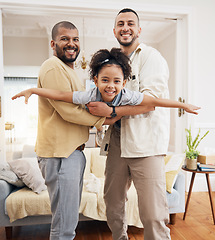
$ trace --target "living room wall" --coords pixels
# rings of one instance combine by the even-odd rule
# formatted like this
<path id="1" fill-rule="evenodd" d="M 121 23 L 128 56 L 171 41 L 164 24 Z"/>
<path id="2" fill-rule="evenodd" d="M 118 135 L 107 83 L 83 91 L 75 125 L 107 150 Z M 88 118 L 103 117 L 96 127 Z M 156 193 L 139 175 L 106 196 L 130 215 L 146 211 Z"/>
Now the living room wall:
<path id="1" fill-rule="evenodd" d="M 48 38 L 44 38 L 22 37 L 15 36 L 11 37 L 3 37 L 4 65 L 21 66 L 40 66 L 44 60 L 48 58 L 49 55 L 48 50 Z"/>

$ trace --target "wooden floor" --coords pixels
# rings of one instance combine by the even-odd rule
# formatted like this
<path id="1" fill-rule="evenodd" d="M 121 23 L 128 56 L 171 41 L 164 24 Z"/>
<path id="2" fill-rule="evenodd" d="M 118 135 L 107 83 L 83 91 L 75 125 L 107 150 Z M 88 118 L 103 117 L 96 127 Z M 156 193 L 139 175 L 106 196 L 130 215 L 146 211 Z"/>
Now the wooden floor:
<path id="1" fill-rule="evenodd" d="M 215 226 L 213 222 L 209 200 L 208 193 L 206 192 L 202 193 L 198 193 L 194 192 L 191 197 L 188 212 L 185 220 L 183 220 L 183 214 L 177 214 L 176 221 L 176 225 L 168 225 L 171 231 L 172 240 L 215 240 Z M 77 234 L 75 240 L 112 240 L 111 234 L 106 222 L 92 221 L 88 221 L 86 222 L 80 222 L 77 229 Z M 35 226 L 14 227 L 12 240 L 49 240 L 49 235 L 50 225 L 39 225 Z M 130 240 L 143 240 L 143 234 L 144 230 L 133 227 L 129 227 L 128 233 Z M 6 240 L 4 228 L 0 228 L 0 240 Z M 213 192 L 213 198 L 215 203 L 215 192 Z"/>

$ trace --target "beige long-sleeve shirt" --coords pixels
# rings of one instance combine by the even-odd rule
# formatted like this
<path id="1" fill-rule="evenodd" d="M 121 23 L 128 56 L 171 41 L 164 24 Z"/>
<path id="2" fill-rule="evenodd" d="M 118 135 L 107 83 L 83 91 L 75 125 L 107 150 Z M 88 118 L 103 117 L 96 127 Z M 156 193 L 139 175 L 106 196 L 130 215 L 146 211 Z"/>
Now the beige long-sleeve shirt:
<path id="1" fill-rule="evenodd" d="M 38 156 L 43 157 L 67 157 L 79 146 L 86 142 L 89 137 L 89 127 L 94 126 L 100 128 L 106 118 L 100 118 L 92 115 L 81 105 L 77 105 L 60 101 L 56 101 L 40 97 L 38 99 L 38 126 L 37 139 L 35 149 Z M 84 88 L 80 80 L 73 69 L 72 69 L 64 63 L 58 57 L 53 56 L 42 64 L 39 75 L 38 82 L 38 88 L 46 88 L 55 89 L 63 91 L 83 91 Z"/>

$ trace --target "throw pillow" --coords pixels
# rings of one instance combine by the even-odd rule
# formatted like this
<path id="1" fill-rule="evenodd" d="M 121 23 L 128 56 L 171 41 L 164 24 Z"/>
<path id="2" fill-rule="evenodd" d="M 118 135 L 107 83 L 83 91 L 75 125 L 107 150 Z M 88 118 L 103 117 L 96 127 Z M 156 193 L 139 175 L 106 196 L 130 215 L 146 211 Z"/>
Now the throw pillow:
<path id="1" fill-rule="evenodd" d="M 0 179 L 7 181 L 9 183 L 18 187 L 20 187 L 24 186 L 24 184 L 18 177 L 11 169 L 9 165 L 6 161 L 0 161 Z"/>
<path id="2" fill-rule="evenodd" d="M 170 193 L 172 192 L 173 188 L 174 185 L 178 174 L 181 169 L 182 166 L 184 162 L 185 156 L 184 154 L 175 154 L 173 155 L 169 155 L 164 158 L 165 160 L 165 164 L 166 182 L 166 191 Z"/>
<path id="3" fill-rule="evenodd" d="M 25 184 L 27 186 L 33 190 L 34 192 L 38 193 L 38 194 L 44 190 L 48 189 L 47 188 L 45 184 L 45 181 L 39 168 L 39 166 L 36 158 L 22 158 L 18 159 L 12 160 L 8 162 L 11 168 L 17 175 Z"/>

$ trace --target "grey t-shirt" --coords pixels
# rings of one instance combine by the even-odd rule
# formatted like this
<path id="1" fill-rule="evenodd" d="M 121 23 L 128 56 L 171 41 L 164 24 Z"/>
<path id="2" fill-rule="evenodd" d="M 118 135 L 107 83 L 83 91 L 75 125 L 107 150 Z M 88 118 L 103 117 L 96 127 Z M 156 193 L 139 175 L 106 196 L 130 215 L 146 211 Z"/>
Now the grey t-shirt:
<path id="1" fill-rule="evenodd" d="M 111 103 L 106 103 L 111 106 L 130 105 L 139 105 L 143 100 L 144 94 L 136 91 L 132 91 L 126 88 L 123 88 L 121 91 L 114 99 Z M 77 91 L 73 92 L 73 103 L 76 104 L 86 104 L 90 102 L 97 101 L 103 101 L 102 98 L 102 97 L 97 87 L 93 88 L 88 91 Z"/>

